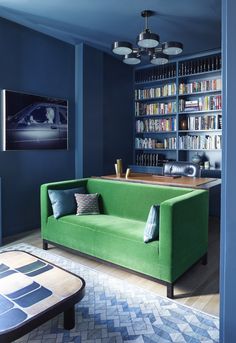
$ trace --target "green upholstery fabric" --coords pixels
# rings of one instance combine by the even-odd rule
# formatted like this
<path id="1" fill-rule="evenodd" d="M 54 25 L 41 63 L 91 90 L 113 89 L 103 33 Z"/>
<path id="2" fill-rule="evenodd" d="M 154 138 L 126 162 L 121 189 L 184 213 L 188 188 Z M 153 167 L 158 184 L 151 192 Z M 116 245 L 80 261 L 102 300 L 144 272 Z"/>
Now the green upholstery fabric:
<path id="1" fill-rule="evenodd" d="M 191 193 L 191 189 L 172 187 L 155 186 L 151 185 L 135 183 L 131 183 L 97 179 L 88 179 L 87 188 L 88 193 L 100 193 L 103 200 L 103 210 L 105 214 L 109 214 L 121 217 L 139 220 L 146 222 L 150 207 L 154 204 L 159 204 L 168 199 L 188 193 Z"/>
<path id="2" fill-rule="evenodd" d="M 83 226 L 87 226 L 99 232 L 103 233 L 107 233 L 112 235 L 116 237 L 121 236 L 127 239 L 139 242 L 143 240 L 143 228 L 146 224 L 144 222 L 132 220 L 115 216 L 108 215 L 104 215 L 100 214 L 101 215 L 97 215 L 89 216 L 91 215 L 77 216 L 66 216 L 62 219 L 65 223 Z"/>
<path id="3" fill-rule="evenodd" d="M 193 264 L 207 252 L 208 230 L 208 191 L 132 183 L 121 182 L 98 179 L 83 179 L 46 184 L 41 186 L 41 206 L 42 238 L 114 263 L 168 282 L 173 282 Z M 84 185 L 88 192 L 101 194 L 103 210 L 101 215 L 85 216 L 70 215 L 62 217 L 57 220 L 53 217 L 51 207 L 47 193 L 47 189 L 62 189 L 78 187 Z M 154 241 L 147 244 L 143 243 L 143 232 L 150 208 L 154 204 L 160 204 L 160 220 L 159 241 Z"/>
<path id="4" fill-rule="evenodd" d="M 48 219 L 48 224 L 47 228 L 44 232 L 44 238 L 91 255 L 141 272 L 145 269 L 148 275 L 156 276 L 156 270 L 159 269 L 158 260 L 158 250 L 159 242 L 153 242 L 147 245 L 143 241 L 143 228 L 146 223 L 107 215 L 80 216 L 68 215 L 56 220 L 52 215 Z M 136 256 L 134 260 L 133 256 Z"/>

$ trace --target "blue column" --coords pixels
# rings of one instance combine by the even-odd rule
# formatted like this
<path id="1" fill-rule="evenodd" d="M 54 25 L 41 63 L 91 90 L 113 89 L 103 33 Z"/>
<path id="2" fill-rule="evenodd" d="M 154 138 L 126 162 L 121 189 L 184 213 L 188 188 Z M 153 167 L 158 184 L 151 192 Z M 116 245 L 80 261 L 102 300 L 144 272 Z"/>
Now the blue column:
<path id="1" fill-rule="evenodd" d="M 236 342 L 236 246 L 236 152 L 236 143 L 235 139 L 236 125 L 235 101 L 236 89 L 236 42 L 235 38 L 236 24 L 236 0 L 222 0 L 222 31 L 223 71 L 222 75 L 223 83 L 223 137 L 222 166 L 222 205 L 221 212 L 222 216 L 221 225 L 221 250 L 220 273 L 220 343 L 232 343 Z"/>
<path id="2" fill-rule="evenodd" d="M 95 176 L 103 175 L 103 52 L 84 44 L 81 44 L 75 47 L 75 99 L 76 117 L 75 140 L 75 174 L 76 178 Z"/>
<path id="3" fill-rule="evenodd" d="M 84 104 L 83 97 L 83 79 L 84 75 L 83 66 L 83 58 L 84 44 L 82 43 L 75 47 L 75 114 L 76 112 L 75 119 L 75 178 L 83 178 L 83 102 Z"/>
<path id="4" fill-rule="evenodd" d="M 2 199 L 1 184 L 1 177 L 0 180 L 0 247 L 2 244 L 2 233 L 3 235 L 2 226 Z"/>

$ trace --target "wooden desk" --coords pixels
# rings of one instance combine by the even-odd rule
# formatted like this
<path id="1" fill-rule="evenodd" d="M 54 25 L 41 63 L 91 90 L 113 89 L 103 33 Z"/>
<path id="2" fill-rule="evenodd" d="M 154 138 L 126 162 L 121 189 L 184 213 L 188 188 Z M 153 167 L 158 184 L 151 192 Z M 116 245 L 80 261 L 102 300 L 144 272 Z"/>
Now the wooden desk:
<path id="1" fill-rule="evenodd" d="M 180 176 L 182 177 L 165 176 L 157 175 L 153 175 L 141 173 L 132 173 L 130 177 L 127 178 L 123 177 L 116 177 L 116 175 L 112 175 L 102 176 L 99 178 L 110 180 L 130 182 L 144 183 L 157 185 L 172 186 L 191 188 L 198 188 L 208 189 L 212 186 L 217 184 L 221 182 L 221 180 L 220 179 L 208 178 L 195 178 Z"/>

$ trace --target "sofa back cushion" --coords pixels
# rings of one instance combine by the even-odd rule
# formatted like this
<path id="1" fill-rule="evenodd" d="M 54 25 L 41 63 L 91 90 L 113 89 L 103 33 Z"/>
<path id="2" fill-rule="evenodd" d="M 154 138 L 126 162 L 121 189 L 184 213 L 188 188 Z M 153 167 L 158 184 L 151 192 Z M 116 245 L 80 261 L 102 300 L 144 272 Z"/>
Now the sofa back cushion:
<path id="1" fill-rule="evenodd" d="M 132 219 L 140 220 L 146 222 L 150 208 L 154 204 L 160 204 L 164 201 L 193 191 L 191 189 L 172 187 L 126 182 L 114 181 L 92 178 L 87 181 L 87 189 L 88 193 L 100 193 L 102 200 L 102 213 Z"/>

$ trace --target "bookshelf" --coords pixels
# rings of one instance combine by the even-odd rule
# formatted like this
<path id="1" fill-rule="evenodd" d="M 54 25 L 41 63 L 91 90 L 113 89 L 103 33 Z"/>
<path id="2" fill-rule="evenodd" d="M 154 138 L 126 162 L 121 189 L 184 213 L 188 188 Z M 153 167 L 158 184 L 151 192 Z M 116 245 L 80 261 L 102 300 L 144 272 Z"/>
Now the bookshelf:
<path id="1" fill-rule="evenodd" d="M 136 69 L 135 76 L 134 106 L 135 110 L 134 127 L 134 163 L 130 166 L 133 171 L 146 172 L 160 172 L 163 164 L 168 161 L 191 161 L 196 153 L 200 155 L 203 168 L 205 160 L 210 162 L 210 171 L 221 170 L 222 124 L 222 111 L 221 92 L 222 88 L 221 75 L 221 54 L 219 50 L 210 53 L 206 53 L 175 60 L 175 61 L 166 65 Z"/>

